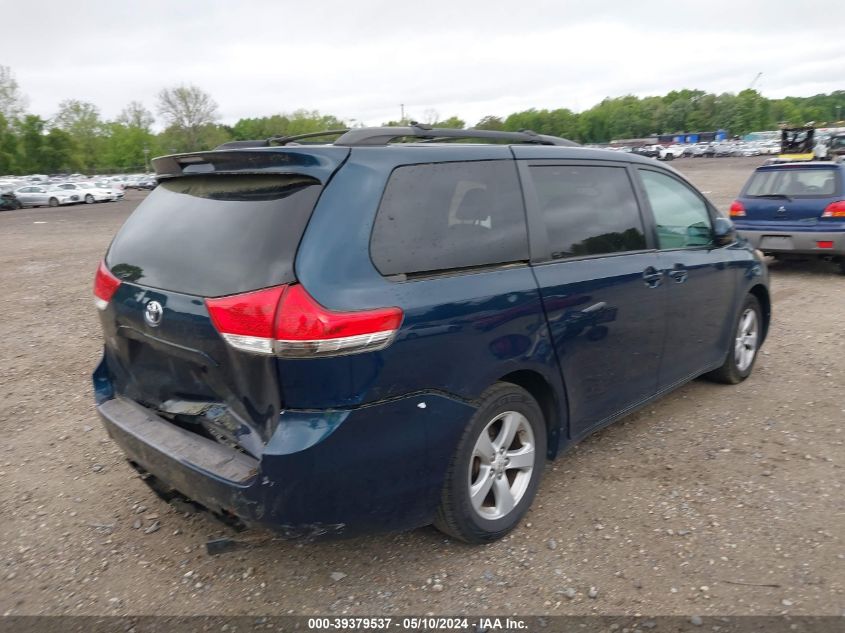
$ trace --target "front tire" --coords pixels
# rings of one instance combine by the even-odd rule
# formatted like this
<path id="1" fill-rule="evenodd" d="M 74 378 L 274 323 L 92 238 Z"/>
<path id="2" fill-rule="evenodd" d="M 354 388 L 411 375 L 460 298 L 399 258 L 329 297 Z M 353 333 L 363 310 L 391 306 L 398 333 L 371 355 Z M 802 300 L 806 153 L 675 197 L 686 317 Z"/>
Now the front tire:
<path id="1" fill-rule="evenodd" d="M 718 369 L 709 373 L 707 377 L 717 382 L 728 384 L 737 384 L 745 380 L 752 372 L 762 341 L 763 328 L 762 311 L 758 299 L 753 295 L 749 294 L 745 300 L 734 328 L 734 334 L 731 348 L 723 365 Z"/>
<path id="2" fill-rule="evenodd" d="M 93 204 L 95 201 L 94 197 L 90 194 L 87 194 L 84 200 L 86 204 Z"/>
<path id="3" fill-rule="evenodd" d="M 483 394 L 478 408 L 470 420 L 447 470 L 440 506 L 434 525 L 446 534 L 469 543 L 487 543 L 503 537 L 517 525 L 530 507 L 540 482 L 546 456 L 546 428 L 543 414 L 536 400 L 525 389 L 509 383 L 497 383 Z"/>

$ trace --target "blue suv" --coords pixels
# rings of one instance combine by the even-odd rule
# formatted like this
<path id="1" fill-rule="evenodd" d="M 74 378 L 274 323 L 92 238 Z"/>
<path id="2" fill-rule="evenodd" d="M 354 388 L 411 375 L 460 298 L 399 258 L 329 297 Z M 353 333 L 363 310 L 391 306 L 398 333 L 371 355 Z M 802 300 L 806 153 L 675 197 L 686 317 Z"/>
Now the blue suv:
<path id="1" fill-rule="evenodd" d="M 741 236 L 748 240 L 753 247 L 777 258 L 805 257 L 810 256 L 838 261 L 841 270 L 845 275 L 845 163 L 814 162 L 776 163 L 759 167 L 751 176 L 738 197 L 730 207 L 730 213 Z"/>
<path id="2" fill-rule="evenodd" d="M 464 542 L 485 542 L 501 537 L 519 522 L 535 496 L 546 461 L 586 436 L 701 374 L 734 384 L 749 376 L 771 320 L 767 268 L 705 197 L 673 169 L 637 155 L 583 148 L 561 138 L 522 133 L 406 127 L 345 130 L 332 144 L 313 144 L 300 137 L 233 143 L 212 151 L 155 158 L 158 186 L 120 228 L 97 272 L 93 291 L 105 338 L 104 355 L 93 376 L 97 407 L 109 433 L 152 487 L 165 498 L 185 496 L 225 519 L 244 525 L 266 525 L 292 537 L 407 529 L 431 523 Z"/>

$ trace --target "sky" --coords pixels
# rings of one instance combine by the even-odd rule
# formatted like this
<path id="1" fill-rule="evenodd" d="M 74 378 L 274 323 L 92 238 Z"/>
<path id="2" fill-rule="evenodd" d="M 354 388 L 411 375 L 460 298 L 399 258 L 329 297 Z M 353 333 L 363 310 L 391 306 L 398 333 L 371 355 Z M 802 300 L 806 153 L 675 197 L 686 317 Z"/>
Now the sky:
<path id="1" fill-rule="evenodd" d="M 802 96 L 845 89 L 845 0 L 723 0 L 700 1 L 608 0 L 574 1 L 428 0 L 416 3 L 375 0 L 296 2 L 288 0 L 197 0 L 126 2 L 99 0 L 72 3 L 38 0 L 0 0 L 5 25 L 0 43 L 0 65 L 10 66 L 33 113 L 50 119 L 62 100 L 72 98 L 95 103 L 105 119 L 115 118 L 126 104 L 137 99 L 155 114 L 157 93 L 164 87 L 191 83 L 210 93 L 219 106 L 220 122 L 231 124 L 241 118 L 267 116 L 302 108 L 333 114 L 349 122 L 375 125 L 400 118 L 400 103 L 409 117 L 422 121 L 456 115 L 472 125 L 486 115 L 502 116 L 530 108 L 585 110 L 608 96 L 664 94 L 672 89 L 695 88 L 711 92 L 737 92 L 753 84 L 765 97 Z"/>

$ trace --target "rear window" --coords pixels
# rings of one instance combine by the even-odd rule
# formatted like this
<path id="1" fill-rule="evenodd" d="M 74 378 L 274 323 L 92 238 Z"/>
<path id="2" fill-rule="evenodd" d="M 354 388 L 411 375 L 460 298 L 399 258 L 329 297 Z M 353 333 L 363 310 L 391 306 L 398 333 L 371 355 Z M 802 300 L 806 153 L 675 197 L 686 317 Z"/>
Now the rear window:
<path id="1" fill-rule="evenodd" d="M 121 279 L 156 288 L 207 297 L 229 295 L 294 281 L 293 263 L 298 244 L 321 190 L 320 182 L 307 176 L 285 174 L 281 175 L 239 176 L 235 175 L 193 176 L 163 181 L 132 214 L 115 237 L 107 256 L 107 263 L 112 272 Z"/>
<path id="2" fill-rule="evenodd" d="M 528 260 L 528 248 L 524 209 L 514 161 L 477 161 L 472 162 L 423 164 L 400 167 L 394 170 L 387 185 L 376 219 L 371 239 L 371 257 L 378 270 L 385 276 L 422 274 L 445 270 L 483 266 Z"/>
<path id="3" fill-rule="evenodd" d="M 744 195 L 751 197 L 776 196 L 802 197 L 813 196 L 831 196 L 837 194 L 837 179 L 834 169 L 826 168 L 790 168 L 762 170 L 754 173 L 748 183 Z"/>

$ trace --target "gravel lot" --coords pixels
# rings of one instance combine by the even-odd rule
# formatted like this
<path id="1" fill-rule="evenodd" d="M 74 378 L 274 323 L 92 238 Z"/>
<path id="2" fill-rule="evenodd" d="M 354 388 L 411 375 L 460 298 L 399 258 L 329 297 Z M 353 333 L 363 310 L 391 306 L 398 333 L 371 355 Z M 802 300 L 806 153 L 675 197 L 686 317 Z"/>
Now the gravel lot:
<path id="1" fill-rule="evenodd" d="M 548 466 L 538 498 L 527 520 L 506 540 L 481 548 L 450 541 L 432 528 L 344 541 L 309 543 L 277 542 L 212 558 L 205 553 L 205 540 L 230 532 L 202 515 L 184 515 L 154 497 L 126 464 L 94 416 L 89 376 L 100 354 L 100 334 L 91 298 L 92 275 L 113 234 L 144 194 L 132 193 L 121 203 L 0 213 L 0 425 L 4 438 L 0 452 L 0 613 L 29 614 L 471 614 L 475 613 L 564 614 L 845 614 L 845 500 L 842 471 L 845 370 L 841 315 L 845 314 L 845 280 L 830 263 L 771 264 L 775 321 L 752 378 L 736 388 L 695 381 L 639 413 L 595 435 Z M 673 163 L 725 209 L 759 159 L 680 159 Z"/>

